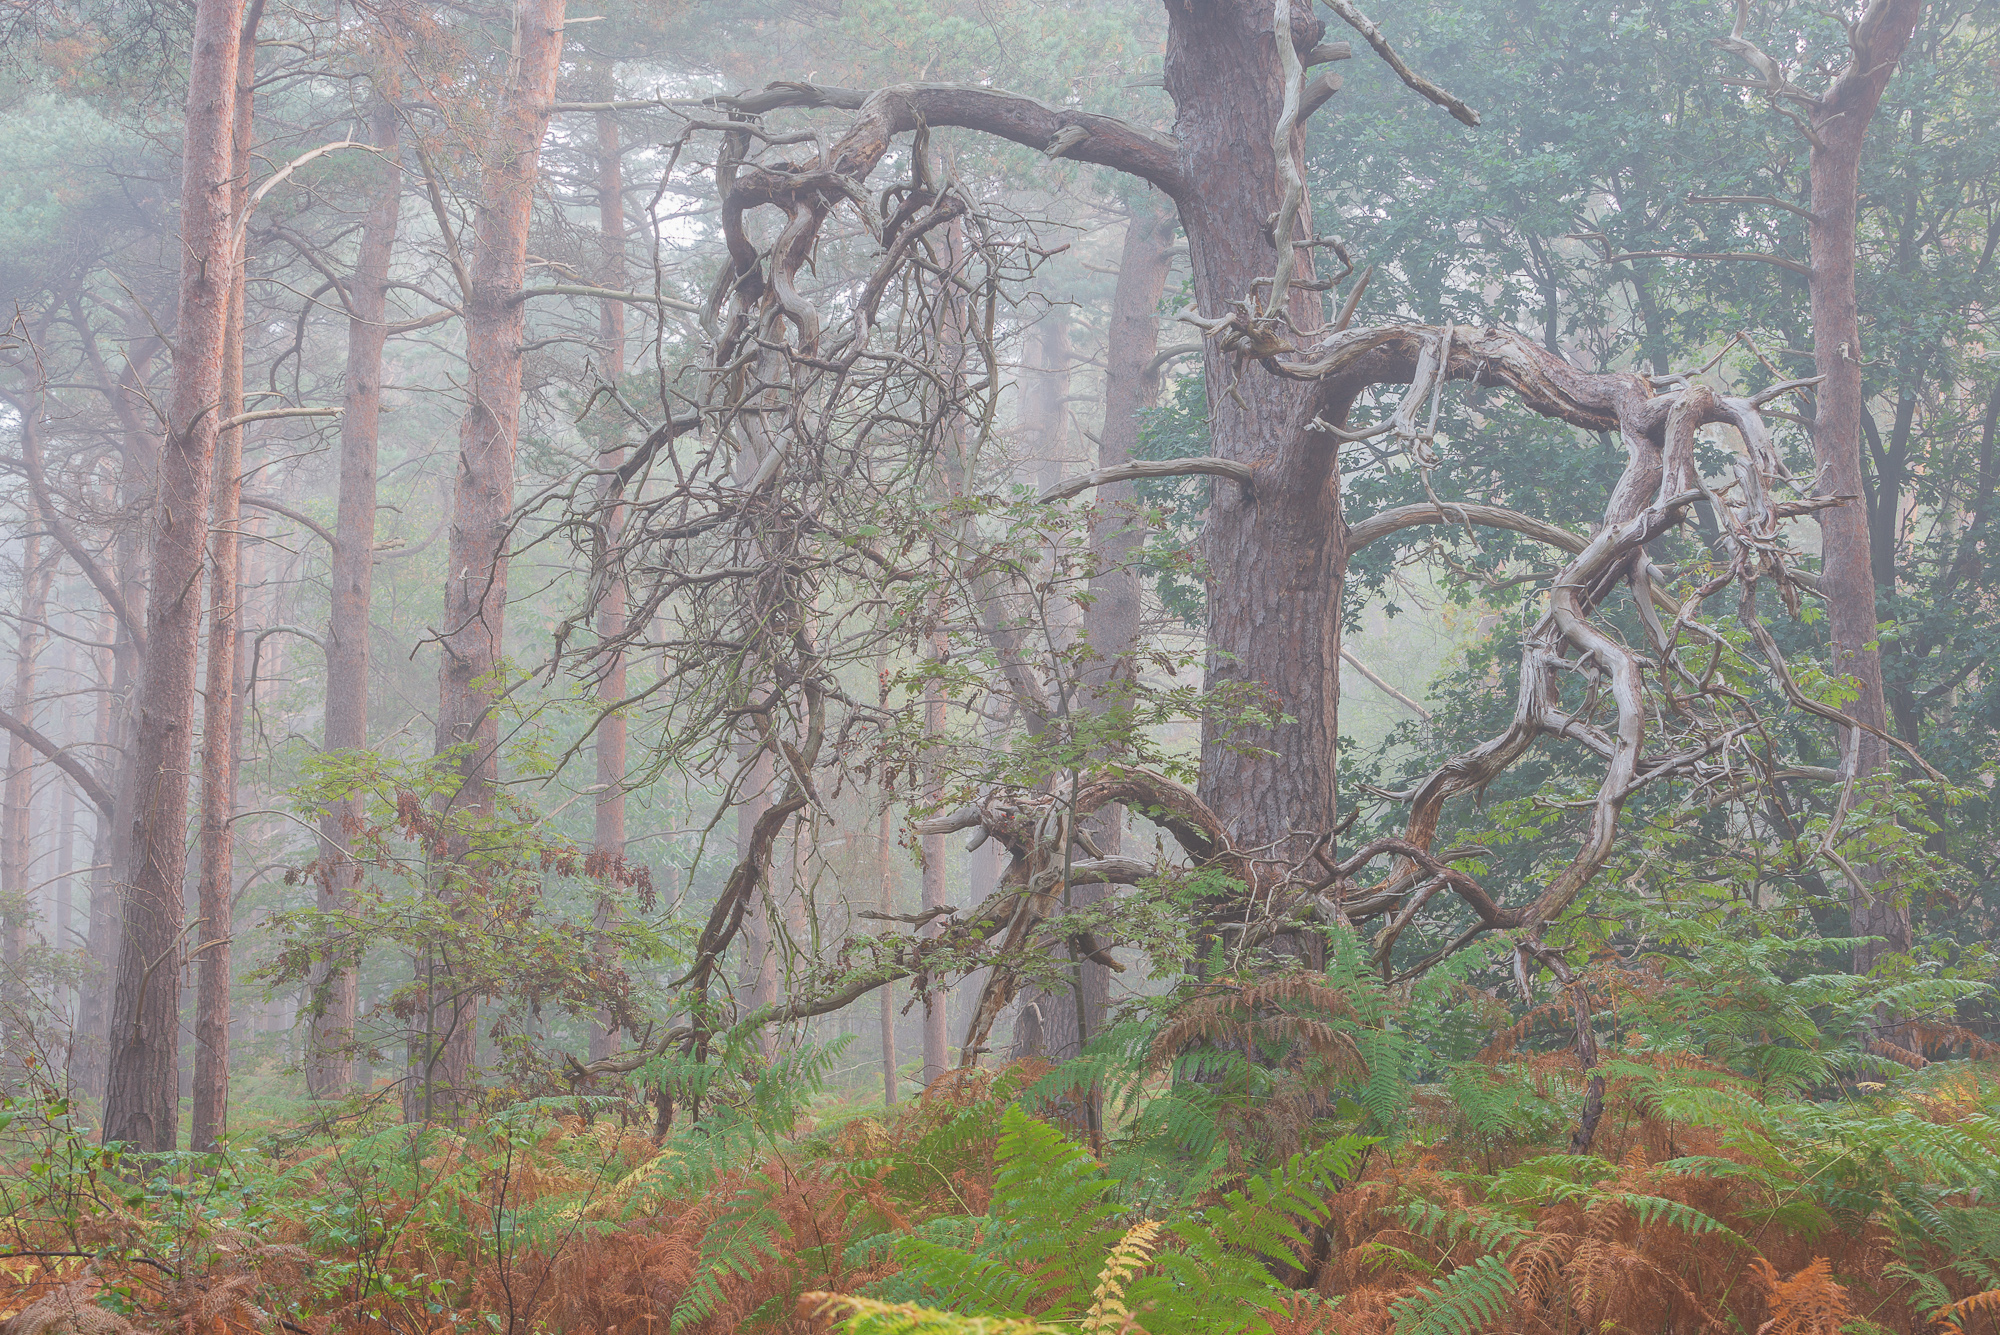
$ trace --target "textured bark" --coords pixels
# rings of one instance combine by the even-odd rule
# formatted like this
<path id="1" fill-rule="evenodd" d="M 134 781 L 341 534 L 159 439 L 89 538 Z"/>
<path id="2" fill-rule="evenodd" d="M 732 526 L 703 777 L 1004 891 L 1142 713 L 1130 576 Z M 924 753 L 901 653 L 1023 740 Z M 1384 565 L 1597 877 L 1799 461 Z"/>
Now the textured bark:
<path id="1" fill-rule="evenodd" d="M 1317 399 L 1311 388 L 1240 370 L 1211 340 L 1204 353 L 1214 454 L 1252 467 L 1253 486 L 1216 485 L 1202 542 L 1210 580 L 1208 689 L 1246 688 L 1265 696 L 1281 720 L 1236 726 L 1212 714 L 1203 725 L 1199 794 L 1223 819 L 1237 848 L 1284 864 L 1303 857 L 1314 838 L 1335 825 L 1340 612 L 1345 571 L 1334 441 L 1311 429 Z M 1252 282 L 1275 273 L 1278 251 L 1266 229 L 1282 202 L 1279 166 L 1270 144 L 1284 99 L 1269 5 L 1258 0 L 1192 0 L 1171 6 L 1164 79 L 1175 104 L 1181 178 L 1180 220 L 1188 241 L 1196 302 L 1203 317 L 1226 315 L 1230 303 L 1250 297 Z M 1321 297 L 1294 289 L 1288 296 L 1290 322 L 1303 334 L 1322 326 Z M 1301 4 L 1295 7 L 1292 38 L 1302 51 L 1317 43 L 1324 26 Z M 1289 146 L 1295 165 L 1303 162 L 1303 128 Z M 1310 251 L 1300 252 L 1299 277 L 1310 278 Z"/>
<path id="2" fill-rule="evenodd" d="M 596 726 L 594 750 L 598 793 L 595 805 L 593 844 L 600 876 L 613 879 L 623 864 L 626 835 L 627 720 L 622 713 L 606 713 Z M 604 252 L 600 280 L 607 289 L 622 291 L 627 287 L 620 137 L 616 116 L 605 112 L 596 118 L 600 238 Z M 622 529 L 623 507 L 613 504 L 604 515 L 608 580 L 596 613 L 597 632 L 607 641 L 616 641 L 625 629 L 627 598 L 621 563 L 612 558 Z M 614 384 L 623 373 L 626 353 L 625 302 L 608 299 L 600 303 L 600 335 L 605 378 Z M 600 708 L 608 708 L 624 698 L 628 684 L 624 652 L 615 649 L 600 669 L 597 693 Z M 593 1018 L 588 1048 L 591 1061 L 610 1057 L 616 1041 L 613 1016 L 603 1011 Z M 608 891 L 600 894 L 593 924 L 601 935 L 615 919 L 616 906 Z M 613 471 L 624 461 L 624 446 L 615 445 L 599 455 L 599 468 Z M 606 959 L 606 968 L 615 967 L 615 960 Z"/>
<path id="3" fill-rule="evenodd" d="M 506 545 L 512 504 L 522 382 L 523 289 L 535 183 L 562 51 L 564 0 L 520 0 L 516 12 L 517 49 L 485 145 L 465 313 L 468 367 L 466 412 L 462 423 L 444 600 L 437 741 L 439 753 L 450 756 L 458 785 L 439 801 L 444 818 L 454 826 L 444 892 L 451 897 L 475 892 L 466 858 L 470 830 L 494 814 L 499 738 L 496 714 L 507 599 Z M 430 1110 L 456 1118 L 473 1092 L 475 999 L 453 985 L 449 959 L 437 962 L 429 975 L 430 1032 L 439 1049 L 426 1055 L 422 1077 Z"/>
<path id="4" fill-rule="evenodd" d="M 1816 391 L 1813 437 L 1821 488 L 1855 501 L 1821 513 L 1822 587 L 1828 601 L 1834 670 L 1857 679 L 1861 693 L 1846 709 L 1865 729 L 1860 737 L 1843 740 L 1854 751 L 1856 776 L 1863 780 L 1883 767 L 1886 714 L 1876 604 L 1876 581 L 1893 579 L 1893 571 L 1873 569 L 1862 473 L 1863 351 L 1855 275 L 1860 160 L 1871 120 L 1922 11 L 1922 0 L 1873 0 L 1851 34 L 1852 59 L 1811 109 L 1810 119 L 1817 141 L 1811 154 L 1810 297 L 1816 373 L 1826 378 Z M 1853 968 L 1868 973 L 1883 954 L 1907 954 L 1913 942 L 1909 908 L 1893 902 L 1894 887 L 1880 887 L 1880 895 L 1850 884 L 1851 932 L 1881 939 L 1855 948 Z"/>
<path id="5" fill-rule="evenodd" d="M 219 420 L 223 342 L 232 276 L 230 199 L 231 149 L 241 6 L 236 0 L 197 0 L 182 170 L 180 291 L 173 346 L 173 381 L 150 530 L 152 593 L 146 623 L 146 661 L 132 761 L 132 799 L 118 814 L 130 840 L 129 878 L 110 1028 L 103 1134 L 106 1142 L 127 1142 L 143 1150 L 166 1151 L 176 1146 L 179 1039 L 176 1006 L 184 913 L 182 884 L 201 605 L 200 580 L 207 533 L 205 519 Z"/>
<path id="6" fill-rule="evenodd" d="M 226 1129 L 229 1070 L 229 1026 L 233 925 L 233 818 L 236 802 L 238 735 L 236 707 L 239 622 L 239 527 L 244 428 L 224 426 L 218 436 L 211 496 L 209 628 L 203 714 L 200 852 L 195 940 L 197 967 L 190 1146 L 196 1152 L 214 1151 Z M 241 219 L 248 203 L 257 29 L 264 0 L 248 0 L 238 52 L 232 138 L 231 217 Z M 243 413 L 245 253 L 231 257 L 232 281 L 224 335 L 220 417 L 226 424 Z"/>
<path id="7" fill-rule="evenodd" d="M 325 641 L 327 667 L 323 750 L 330 755 L 358 752 L 367 745 L 373 550 L 377 508 L 377 462 L 389 271 L 399 221 L 402 176 L 395 163 L 400 119 L 386 89 L 378 87 L 369 109 L 369 139 L 377 149 L 355 266 L 347 291 L 350 310 L 341 432 L 338 498 L 330 570 L 330 615 Z M 310 1094 L 318 1099 L 339 1098 L 354 1084 L 355 962 L 343 959 L 320 962 L 310 978 L 306 1077 Z M 349 844 L 364 820 L 364 796 L 358 791 L 331 801 L 319 817 L 319 860 L 316 905 L 321 912 L 339 913 L 359 882 L 361 867 Z"/>

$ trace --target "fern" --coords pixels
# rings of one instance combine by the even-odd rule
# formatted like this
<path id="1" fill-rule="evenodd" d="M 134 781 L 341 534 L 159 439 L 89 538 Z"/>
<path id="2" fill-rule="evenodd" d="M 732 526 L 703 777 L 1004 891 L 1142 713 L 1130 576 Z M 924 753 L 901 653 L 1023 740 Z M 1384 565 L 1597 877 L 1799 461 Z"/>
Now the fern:
<path id="1" fill-rule="evenodd" d="M 1992 1288 L 1952 1303 L 1937 1310 L 1932 1319 L 1945 1325 L 1957 1335 L 1963 1335 L 1963 1319 L 1977 1313 L 1988 1313 L 2000 1318 L 2000 1288 Z"/>
<path id="2" fill-rule="evenodd" d="M 1107 1258 L 1101 1271 L 1081 1328 L 1083 1335 L 1120 1335 L 1130 1323 L 1132 1314 L 1123 1301 L 1125 1289 L 1135 1273 L 1146 1264 L 1160 1234 L 1160 1227 L 1155 1221 L 1143 1220 L 1127 1232 Z"/>
<path id="3" fill-rule="evenodd" d="M 1488 1255 L 1457 1269 L 1433 1287 L 1399 1300 L 1392 1306 L 1396 1335 L 1472 1335 L 1497 1321 L 1505 1311 L 1516 1287 L 1515 1277 L 1498 1257 Z"/>
<path id="4" fill-rule="evenodd" d="M 675 1335 L 711 1317 L 722 1303 L 726 1279 L 749 1279 L 783 1254 L 783 1244 L 790 1240 L 790 1230 L 771 1203 L 778 1184 L 769 1177 L 758 1177 L 739 1191 L 705 1231 L 697 1264 L 685 1294 L 674 1307 L 670 1330 Z"/>
<path id="5" fill-rule="evenodd" d="M 1024 1319 L 967 1316 L 925 1307 L 912 1303 L 893 1303 L 859 1296 L 812 1292 L 803 1296 L 825 1316 L 844 1311 L 848 1313 L 844 1326 L 849 1335 L 1046 1335 L 1059 1329 Z"/>

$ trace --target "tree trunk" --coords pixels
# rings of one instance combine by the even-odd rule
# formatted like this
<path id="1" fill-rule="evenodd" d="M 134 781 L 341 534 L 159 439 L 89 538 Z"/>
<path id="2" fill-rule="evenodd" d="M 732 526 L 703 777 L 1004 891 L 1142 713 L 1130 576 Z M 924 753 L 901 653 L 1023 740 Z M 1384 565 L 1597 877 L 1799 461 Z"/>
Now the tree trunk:
<path id="1" fill-rule="evenodd" d="M 738 965 L 739 1016 L 768 1008 L 776 1003 L 778 989 L 776 957 L 770 911 L 768 872 L 750 891 L 742 922 L 743 953 Z M 738 862 L 749 860 L 755 845 L 754 829 L 770 807 L 774 768 L 771 752 L 753 742 L 744 744 L 744 758 L 752 761 L 744 781 L 745 795 L 737 810 Z M 759 1041 L 767 1055 L 774 1050 L 774 1039 L 767 1031 L 759 1033 Z M 752 759 L 750 747 L 757 747 Z"/>
<path id="2" fill-rule="evenodd" d="M 79 1004 L 78 1036 L 73 1048 L 72 1077 L 85 1092 L 102 1098 L 107 1086 L 113 1004 L 123 935 L 125 887 L 130 886 L 133 849 L 130 834 L 139 776 L 133 758 L 137 725 L 137 685 L 143 673 L 141 634 L 151 603 L 146 566 L 148 550 L 141 524 L 129 521 L 119 527 L 113 547 L 112 583 L 126 614 L 121 617 L 107 598 L 99 640 L 113 645 L 100 673 L 107 692 L 100 700 L 100 748 L 96 761 L 115 794 L 116 816 L 97 820 L 91 863 L 105 869 L 93 873 L 87 967 Z M 115 380 L 99 356 L 86 319 L 76 319 L 94 374 L 112 404 L 122 429 L 119 441 L 121 464 L 113 502 L 122 513 L 141 515 L 149 513 L 162 443 L 141 411 L 149 403 L 148 376 L 158 339 L 138 338 L 136 352 Z M 135 311 L 127 332 L 136 338 L 143 327 Z"/>
<path id="3" fill-rule="evenodd" d="M 880 1035 L 885 1107 L 893 1106 L 897 1102 L 899 1091 L 899 1066 L 896 1045 L 896 1012 L 894 1002 L 894 987 L 884 986 L 878 990 Z M 893 816 L 891 794 L 885 789 L 878 821 L 877 870 L 879 885 L 879 911 L 885 914 L 893 913 L 895 884 Z"/>
<path id="4" fill-rule="evenodd" d="M 924 1057 L 923 1084 L 928 1089 L 950 1066 L 948 1044 L 948 989 L 935 985 L 924 997 L 923 1053 Z M 922 836 L 921 910 L 943 907 L 946 902 L 946 836 L 933 834 Z M 945 730 L 945 704 L 941 685 L 931 680 L 925 685 L 925 734 L 938 738 Z M 925 763 L 926 802 L 934 808 L 942 798 L 943 766 L 934 759 Z M 942 919 L 936 917 L 919 929 L 923 937 L 939 937 L 944 931 Z M 933 636 L 932 653 L 941 656 L 946 645 L 942 633 Z"/>
<path id="5" fill-rule="evenodd" d="M 1044 490 L 1061 482 L 1070 459 L 1068 435 L 1069 397 L 1073 356 L 1069 332 L 1069 315 L 1066 308 L 1058 307 L 1047 312 L 1033 330 L 1035 362 L 1022 410 L 1027 462 L 1034 467 L 1037 487 Z"/>
<path id="6" fill-rule="evenodd" d="M 10 732 L 3 800 L 0 804 L 0 936 L 4 937 L 4 988 L 0 988 L 0 1042 L 9 1080 L 29 1054 L 32 1032 L 25 960 L 33 908 L 29 883 L 31 812 L 35 751 L 25 739 Z M 15 718 L 34 724 L 36 664 L 42 641 L 40 625 L 46 618 L 47 593 L 52 567 L 43 566 L 39 531 L 31 528 L 23 539 L 21 562 L 22 593 L 11 707 Z"/>
<path id="7" fill-rule="evenodd" d="M 72 950 L 74 937 L 74 900 L 73 885 L 75 828 L 77 809 L 75 786 L 64 781 L 60 786 L 56 824 L 56 875 L 53 923 L 53 944 L 57 950 L 66 953 Z"/>
<path id="8" fill-rule="evenodd" d="M 237 760 L 236 667 L 239 624 L 239 526 L 244 427 L 225 427 L 219 432 L 212 483 L 210 557 L 210 616 L 203 714 L 200 864 L 197 894 L 197 974 L 190 1149 L 212 1153 L 226 1130 L 229 1069 L 229 1025 L 233 926 L 233 817 L 236 804 Z M 248 204 L 257 32 L 264 0 L 248 0 L 239 44 L 232 138 L 231 217 L 241 220 Z M 225 424 L 243 413 L 243 347 L 246 255 L 239 250 L 230 259 L 233 273 L 222 353 L 221 416 Z"/>
<path id="9" fill-rule="evenodd" d="M 1813 440 L 1822 489 L 1855 501 L 1820 512 L 1823 586 L 1829 606 L 1834 671 L 1857 679 L 1860 694 L 1846 709 L 1868 732 L 1841 739 L 1854 758 L 1854 776 L 1863 781 L 1883 766 L 1886 717 L 1876 604 L 1876 580 L 1892 578 L 1892 572 L 1873 570 L 1862 474 L 1863 354 L 1856 287 L 1856 263 L 1859 166 L 1869 124 L 1921 13 L 1923 0 L 1874 0 L 1853 33 L 1853 59 L 1811 110 L 1817 142 L 1811 154 L 1810 294 L 1816 373 L 1826 378 L 1816 391 Z M 1862 885 L 1849 885 L 1852 934 L 1883 939 L 1855 947 L 1854 971 L 1868 973 L 1883 954 L 1907 954 L 1912 943 L 1909 909 L 1893 901 L 1894 888 L 1870 884 L 1875 878 L 1864 873 Z"/>
<path id="10" fill-rule="evenodd" d="M 444 600 L 437 741 L 459 782 L 439 803 L 451 827 L 443 890 L 449 899 L 475 893 L 467 860 L 471 829 L 493 817 L 500 737 L 494 707 L 499 695 L 507 596 L 506 546 L 512 503 L 522 381 L 523 285 L 540 149 L 548 124 L 563 43 L 564 0 L 518 0 L 515 27 L 517 44 L 510 81 L 501 94 L 486 147 L 465 310 L 469 399 L 462 425 Z M 431 1032 L 443 1048 L 426 1056 L 425 1086 L 444 1086 L 442 1109 L 454 1119 L 471 1098 L 476 1000 L 453 985 L 448 958 L 434 966 L 430 991 Z"/>
<path id="11" fill-rule="evenodd" d="M 1211 692 L 1246 692 L 1269 704 L 1269 718 L 1234 721 L 1220 708 L 1204 717 L 1198 793 L 1220 816 L 1235 843 L 1271 868 L 1300 859 L 1335 822 L 1340 620 L 1345 564 L 1335 441 L 1311 428 L 1318 388 L 1239 368 L 1211 341 L 1204 352 L 1214 454 L 1252 467 L 1252 488 L 1216 482 L 1202 541 L 1210 592 L 1206 685 Z M 1197 307 L 1204 318 L 1225 315 L 1232 302 L 1253 299 L 1252 282 L 1275 273 L 1278 252 L 1268 229 L 1282 198 L 1272 140 L 1284 93 L 1269 4 L 1258 0 L 1193 0 L 1170 6 L 1165 86 L 1175 101 L 1183 188 L 1179 217 L 1188 241 Z M 1293 287 L 1287 296 L 1289 322 L 1303 334 L 1324 324 L 1321 296 Z M 1325 27 L 1303 3 L 1293 6 L 1292 41 L 1303 52 L 1318 41 Z M 1288 145 L 1292 160 L 1303 171 L 1303 126 Z M 1299 251 L 1299 278 L 1311 278 L 1311 250 Z"/>
<path id="12" fill-rule="evenodd" d="M 1162 379 L 1154 360 L 1158 352 L 1158 309 L 1171 265 L 1176 224 L 1173 213 L 1146 200 L 1126 225 L 1106 344 L 1105 411 L 1097 459 L 1099 470 L 1126 464 L 1135 456 L 1141 427 L 1140 413 L 1157 405 Z M 1133 656 L 1142 636 L 1142 584 L 1137 565 L 1147 535 L 1136 517 L 1137 499 L 1134 483 L 1120 482 L 1098 489 L 1095 500 L 1101 514 L 1091 533 L 1094 555 L 1088 623 L 1092 658 L 1085 671 L 1085 707 L 1099 714 L 1131 708 L 1130 683 L 1138 668 Z M 1088 1033 L 1100 1032 L 1108 1013 L 1110 969 L 1089 960 L 1082 965 L 1082 1003 Z M 1121 853 L 1125 809 L 1112 803 L 1097 811 L 1086 827 L 1100 850 L 1111 857 Z M 1113 892 L 1110 885 L 1096 884 L 1071 887 L 1073 903 L 1086 906 Z"/>
<path id="13" fill-rule="evenodd" d="M 132 761 L 132 799 L 118 817 L 129 828 L 130 872 L 111 1021 L 103 1134 L 106 1142 L 126 1142 L 147 1151 L 171 1151 L 177 1142 L 178 1035 L 177 986 L 182 951 L 184 847 L 201 613 L 200 578 L 207 533 L 206 512 L 219 423 L 223 341 L 232 283 L 230 194 L 231 150 L 241 9 L 236 0 L 197 0 L 183 162 L 180 290 L 173 348 L 173 377 L 150 536 L 153 594 L 147 618 L 147 651 Z"/>
<path id="14" fill-rule="evenodd" d="M 71 1041 L 69 1076 L 73 1085 L 94 1096 L 102 1096 L 105 1067 L 111 988 L 117 954 L 117 933 L 120 915 L 112 864 L 118 821 L 93 805 L 94 821 L 82 975 L 77 1004 L 77 1019 Z M 95 744 L 92 759 L 100 776 L 108 778 L 114 769 L 128 773 L 130 767 L 116 764 L 116 685 L 119 675 L 116 653 L 108 648 L 95 654 L 99 683 L 93 733 Z M 114 616 L 107 608 L 99 620 L 99 641 L 109 644 L 119 632 Z M 108 784 L 122 796 L 130 784 L 114 780 Z"/>
<path id="15" fill-rule="evenodd" d="M 627 721 L 622 713 L 607 713 L 597 724 L 594 745 L 598 791 L 595 807 L 593 848 L 606 889 L 601 890 L 593 926 L 602 935 L 616 918 L 616 905 L 609 891 L 623 866 L 626 830 Z M 627 282 L 624 252 L 625 223 L 622 199 L 622 163 L 618 123 L 613 113 L 597 115 L 600 236 L 604 251 L 601 282 L 612 290 L 624 290 Z M 602 639 L 615 642 L 626 628 L 626 589 L 614 550 L 606 550 L 609 578 L 596 611 L 597 631 Z M 623 373 L 625 358 L 625 304 L 619 300 L 600 302 L 600 333 L 605 379 L 615 384 Z M 602 668 L 597 693 L 600 708 L 609 708 L 626 696 L 627 676 L 624 653 L 614 650 Z M 609 1058 L 618 1038 L 610 1012 L 600 1012 L 593 1020 L 589 1041 L 591 1060 Z M 613 504 L 604 516 L 607 549 L 615 549 L 622 528 L 623 506 Z M 624 461 L 623 445 L 615 445 L 599 454 L 600 469 L 615 469 Z M 619 440 L 615 426 L 609 440 Z"/>
<path id="16" fill-rule="evenodd" d="M 348 326 L 337 506 L 331 566 L 323 750 L 330 756 L 359 753 L 367 745 L 373 550 L 377 507 L 377 463 L 389 272 L 401 205 L 401 173 L 395 166 L 400 120 L 389 91 L 378 85 L 369 107 L 369 137 L 377 152 L 349 296 L 352 313 Z M 353 1086 L 356 1007 L 356 960 L 347 958 L 319 962 L 311 975 L 306 1078 L 312 1098 L 340 1098 Z M 364 820 L 365 795 L 357 789 L 332 800 L 320 815 L 317 908 L 324 913 L 341 912 L 360 880 L 361 866 L 350 847 Z"/>

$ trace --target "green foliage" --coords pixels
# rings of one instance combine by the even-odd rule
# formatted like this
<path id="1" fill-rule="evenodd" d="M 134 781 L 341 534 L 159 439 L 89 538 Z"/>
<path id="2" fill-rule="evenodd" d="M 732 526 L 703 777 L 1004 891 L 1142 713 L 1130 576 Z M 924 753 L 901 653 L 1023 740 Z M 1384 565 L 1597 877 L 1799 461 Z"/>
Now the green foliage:
<path id="1" fill-rule="evenodd" d="M 883 1300 L 909 1299 L 968 1313 L 1063 1320 L 1090 1306 L 1094 1282 L 1130 1225 L 1136 1184 L 1121 1180 L 1055 1128 L 1011 1107 L 1002 1116 L 992 1201 L 983 1217 L 938 1220 L 893 1244 L 902 1274 L 875 1287 Z M 1154 1335 L 1185 1331 L 1254 1329 L 1258 1311 L 1285 1291 L 1273 1269 L 1291 1266 L 1311 1244 L 1304 1230 L 1325 1223 L 1340 1184 L 1356 1172 L 1372 1139 L 1343 1137 L 1293 1157 L 1268 1174 L 1256 1175 L 1202 1206 L 1172 1205 L 1159 1218 L 1174 1242 L 1153 1255 L 1150 1267 L 1125 1281 L 1123 1301 Z"/>
<path id="2" fill-rule="evenodd" d="M 1516 1286 L 1515 1278 L 1498 1256 L 1486 1255 L 1463 1267 L 1459 1267 L 1433 1287 L 1399 1300 L 1394 1306 L 1396 1335 L 1472 1335 L 1502 1315 Z"/>

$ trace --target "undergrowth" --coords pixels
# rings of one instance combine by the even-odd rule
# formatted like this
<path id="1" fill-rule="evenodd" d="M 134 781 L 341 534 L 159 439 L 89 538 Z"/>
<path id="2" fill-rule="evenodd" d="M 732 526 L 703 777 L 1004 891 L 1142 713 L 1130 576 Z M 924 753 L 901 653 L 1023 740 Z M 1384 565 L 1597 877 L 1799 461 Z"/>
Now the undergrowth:
<path id="1" fill-rule="evenodd" d="M 1814 973 L 1782 939 L 1719 939 L 1667 959 L 1601 960 L 1578 971 L 1602 1060 L 1587 1074 L 1574 1053 L 1575 994 L 1517 1008 L 1469 987 L 1470 965 L 1394 990 L 1371 978 L 1353 941 L 1334 940 L 1326 972 L 1241 979 L 1222 972 L 1124 1016 L 1070 1065 L 954 1073 L 888 1114 L 821 1121 L 837 1049 L 800 1047 L 767 1061 L 739 1034 L 708 1064 L 660 1061 L 641 1076 L 682 1110 L 661 1138 L 638 1101 L 611 1095 L 515 1102 L 451 1130 L 368 1123 L 270 1136 L 216 1155 L 133 1159 L 94 1144 L 82 1110 L 42 1087 L 5 1106 L 0 1301 L 16 1335 L 52 1330 L 408 1334 L 851 1332 L 855 1335 L 1272 1331 L 1274 1335 L 1677 1332 L 1808 1335 L 2000 1331 L 2000 1067 L 1949 1019 L 1976 986 L 1939 979 L 1860 980 Z M 1605 1080 L 1604 1112 L 1587 1153 L 1570 1145 L 1592 1073 Z M 1103 1099 L 1098 1134 L 1067 1123 L 1088 1088 Z"/>

